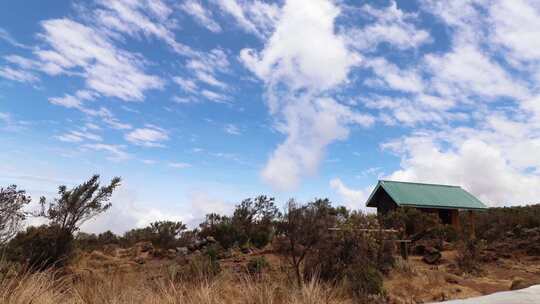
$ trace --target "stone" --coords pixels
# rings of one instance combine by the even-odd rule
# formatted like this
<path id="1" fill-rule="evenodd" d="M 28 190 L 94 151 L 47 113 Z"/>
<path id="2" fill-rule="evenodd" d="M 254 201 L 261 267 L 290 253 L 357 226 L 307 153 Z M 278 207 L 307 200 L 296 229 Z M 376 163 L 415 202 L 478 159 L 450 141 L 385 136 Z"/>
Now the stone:
<path id="1" fill-rule="evenodd" d="M 516 290 L 525 288 L 529 287 L 534 284 L 527 283 L 523 278 L 519 278 L 519 277 L 513 280 L 510 287 L 510 290 Z"/>
<path id="2" fill-rule="evenodd" d="M 212 236 L 208 236 L 207 238 L 206 236 L 206 241 L 209 243 L 215 243 L 217 242 L 215 238 Z"/>
<path id="3" fill-rule="evenodd" d="M 436 264 L 442 257 L 440 251 L 432 247 L 426 247 L 426 251 L 423 256 L 423 261 L 428 264 Z"/>
<path id="4" fill-rule="evenodd" d="M 178 247 L 177 246 L 176 251 L 177 256 L 183 256 L 188 255 L 189 252 L 188 247 Z"/>

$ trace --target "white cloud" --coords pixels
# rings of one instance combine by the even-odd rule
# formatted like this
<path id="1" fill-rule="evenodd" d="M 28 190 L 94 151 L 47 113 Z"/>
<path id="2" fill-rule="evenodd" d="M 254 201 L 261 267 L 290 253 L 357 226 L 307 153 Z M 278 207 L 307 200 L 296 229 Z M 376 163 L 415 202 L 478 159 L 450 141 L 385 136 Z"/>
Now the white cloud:
<path id="1" fill-rule="evenodd" d="M 354 210 L 360 210 L 364 212 L 370 211 L 366 208 L 365 203 L 370 194 L 373 187 L 367 187 L 366 189 L 360 190 L 351 189 L 344 184 L 341 179 L 337 178 L 333 178 L 329 183 L 331 188 L 340 196 L 342 200 L 340 204 Z"/>
<path id="2" fill-rule="evenodd" d="M 85 140 L 98 141 L 102 141 L 102 137 L 99 135 L 86 131 L 83 130 L 79 131 L 74 130 L 61 135 L 55 136 L 58 140 L 65 142 L 81 142 Z"/>
<path id="3" fill-rule="evenodd" d="M 125 135 L 125 139 L 130 142 L 137 145 L 149 147 L 163 147 L 162 142 L 168 140 L 169 137 L 166 131 L 158 127 L 150 125 L 148 125 L 144 128 L 138 128 Z"/>
<path id="4" fill-rule="evenodd" d="M 346 139 L 349 133 L 348 125 L 357 124 L 368 126 L 373 122 L 373 118 L 368 115 L 358 113 L 328 97 L 323 97 L 324 93 L 348 81 L 349 71 L 360 62 L 360 57 L 348 48 L 343 37 L 335 33 L 334 22 L 341 10 L 330 1 L 320 0 L 290 0 L 285 3 L 274 32 L 265 44 L 265 48 L 259 52 L 249 49 L 242 49 L 240 56 L 246 66 L 266 84 L 269 109 L 276 119 L 276 128 L 288 137 L 272 154 L 261 174 L 264 180 L 280 190 L 290 190 L 297 186 L 303 177 L 314 174 L 325 153 L 326 146 L 335 141 Z"/>
<path id="5" fill-rule="evenodd" d="M 349 133 L 348 124 L 355 124 L 370 126 L 373 122 L 373 118 L 367 115 L 356 113 L 349 108 L 329 98 L 320 98 L 314 99 L 305 98 L 295 100 L 283 109 L 284 120 L 278 124 L 278 128 L 282 133 L 287 134 L 287 138 L 272 154 L 261 174 L 264 180 L 276 188 L 282 190 L 291 190 L 298 186 L 303 177 L 315 174 L 320 162 L 324 157 L 325 147 L 335 141 L 347 139 Z"/>
<path id="6" fill-rule="evenodd" d="M 42 22 L 44 32 L 40 36 L 50 47 L 50 49 L 42 49 L 35 51 L 41 62 L 41 69 L 50 74 L 54 75 L 62 73 L 71 74 L 81 68 L 84 72 L 82 76 L 86 79 L 87 87 L 105 96 L 116 97 L 125 100 L 143 100 L 145 90 L 162 88 L 163 82 L 159 77 L 145 74 L 142 69 L 139 58 L 135 55 L 117 48 L 110 40 L 101 33 L 92 28 L 68 19 L 55 19 Z"/>
<path id="7" fill-rule="evenodd" d="M 213 91 L 207 90 L 202 90 L 201 93 L 201 95 L 210 100 L 219 103 L 224 103 L 230 99 L 226 96 L 222 94 L 217 93 Z"/>
<path id="8" fill-rule="evenodd" d="M 190 56 L 196 53 L 189 47 L 176 41 L 173 30 L 175 26 L 176 22 L 170 18 L 173 11 L 164 1 L 157 0 L 133 1 L 129 0 L 109 0 L 105 1 L 99 1 L 102 7 L 94 11 L 96 21 L 103 27 L 114 32 L 127 34 L 136 38 L 141 34 L 147 37 L 152 37 L 160 39 L 166 43 L 176 52 L 183 55 Z"/>
<path id="9" fill-rule="evenodd" d="M 191 164 L 183 162 L 172 162 L 168 164 L 170 168 L 183 169 L 188 168 L 192 166 Z"/>
<path id="10" fill-rule="evenodd" d="M 227 124 L 224 129 L 226 133 L 233 135 L 240 135 L 241 133 L 239 129 L 236 125 L 232 124 Z"/>
<path id="11" fill-rule="evenodd" d="M 211 74 L 207 73 L 203 71 L 196 71 L 196 76 L 198 80 L 215 87 L 217 87 L 221 89 L 226 89 L 227 87 L 228 86 L 224 83 L 218 80 Z"/>
<path id="12" fill-rule="evenodd" d="M 14 38 L 11 35 L 8 31 L 3 28 L 0 28 L 0 40 L 3 40 L 7 42 L 12 45 L 21 48 L 28 49 L 31 48 L 19 42 Z"/>
<path id="13" fill-rule="evenodd" d="M 132 156 L 131 155 L 125 151 L 125 146 L 99 143 L 94 143 L 90 144 L 85 144 L 82 146 L 83 150 L 88 150 L 101 151 L 109 153 L 109 157 L 106 158 L 113 161 L 120 161 L 128 159 Z"/>
<path id="14" fill-rule="evenodd" d="M 427 31 L 417 28 L 412 22 L 418 17 L 413 14 L 405 13 L 399 9 L 394 1 L 391 1 L 390 5 L 383 9 L 378 9 L 368 5 L 362 6 L 362 12 L 374 20 L 364 27 L 350 29 L 346 32 L 349 44 L 358 49 L 364 51 L 370 51 L 375 49 L 381 42 L 386 42 L 399 49 L 415 48 L 423 44 L 431 41 L 430 35 Z M 354 10 L 353 18 L 358 15 Z"/>
<path id="15" fill-rule="evenodd" d="M 209 30 L 215 33 L 223 31 L 220 26 L 214 19 L 212 12 L 206 8 L 203 7 L 201 3 L 197 0 L 187 0 L 180 6 L 182 10 L 193 17 L 199 24 L 205 27 Z"/>
<path id="16" fill-rule="evenodd" d="M 192 80 L 183 78 L 178 76 L 177 76 L 173 78 L 174 82 L 178 84 L 183 90 L 191 93 L 195 93 L 196 92 L 198 88 L 196 83 Z"/>
<path id="17" fill-rule="evenodd" d="M 39 79 L 34 73 L 24 70 L 19 70 L 6 66 L 2 67 L 0 67 L 0 77 L 20 82 L 30 83 L 34 83 L 39 81 Z"/>

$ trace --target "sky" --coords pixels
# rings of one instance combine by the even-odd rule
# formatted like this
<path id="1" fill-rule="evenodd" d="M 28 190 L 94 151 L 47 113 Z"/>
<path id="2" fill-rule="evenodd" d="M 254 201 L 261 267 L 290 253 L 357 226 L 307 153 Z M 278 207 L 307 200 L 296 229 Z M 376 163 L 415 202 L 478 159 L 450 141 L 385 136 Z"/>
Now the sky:
<path id="1" fill-rule="evenodd" d="M 99 218 L 84 225 L 83 230 L 98 232 L 110 229 L 118 233 L 159 220 L 181 220 L 194 228 L 207 212 L 230 213 L 237 202 L 261 194 L 274 196 L 280 206 L 292 197 L 302 202 L 328 196 L 336 204 L 367 212 L 364 202 L 379 179 L 383 179 L 460 185 L 491 207 L 537 203 L 540 196 L 540 5 L 539 1 L 513 0 L 430 1 L 260 0 L 96 0 L 88 1 L 4 1 L 0 9 L 0 187 L 15 184 L 28 191 L 36 201 L 39 196 L 54 197 L 59 185 L 75 186 L 95 174 L 100 174 L 104 183 L 119 175 L 124 181 L 112 198 L 113 208 Z"/>

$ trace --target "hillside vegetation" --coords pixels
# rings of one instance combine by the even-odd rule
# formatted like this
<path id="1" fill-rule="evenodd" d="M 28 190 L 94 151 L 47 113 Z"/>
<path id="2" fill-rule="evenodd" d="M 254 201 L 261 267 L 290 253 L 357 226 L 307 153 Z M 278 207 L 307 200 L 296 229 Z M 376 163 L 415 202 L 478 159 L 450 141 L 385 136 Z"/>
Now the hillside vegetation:
<path id="1" fill-rule="evenodd" d="M 411 209 L 401 209 L 383 218 L 334 206 L 328 199 L 318 199 L 305 203 L 289 200 L 282 211 L 272 197 L 260 196 L 239 202 L 231 215 L 209 214 L 196 229 L 188 229 L 184 223 L 158 220 L 147 227 L 133 229 L 120 236 L 108 231 L 96 235 L 80 231 L 80 224 L 107 211 L 111 205 L 110 196 L 121 181 L 118 177 L 103 187 L 97 175 L 72 190 L 60 185 L 57 198 L 51 201 L 40 199 L 41 209 L 31 215 L 23 211 L 31 199 L 14 186 L 0 189 L 0 208 L 0 225 L 1 247 L 0 270 L 0 302 L 6 303 L 314 303 L 417 303 L 474 296 L 512 288 L 521 288 L 540 282 L 540 205 L 510 208 L 493 208 L 476 216 L 476 237 L 470 237 L 468 217 L 462 218 L 463 228 L 460 232 L 440 223 L 438 217 Z M 22 229 L 22 221 L 29 216 L 38 216 L 48 220 L 48 224 Z M 409 258 L 404 260 L 396 243 L 397 239 L 410 239 Z"/>

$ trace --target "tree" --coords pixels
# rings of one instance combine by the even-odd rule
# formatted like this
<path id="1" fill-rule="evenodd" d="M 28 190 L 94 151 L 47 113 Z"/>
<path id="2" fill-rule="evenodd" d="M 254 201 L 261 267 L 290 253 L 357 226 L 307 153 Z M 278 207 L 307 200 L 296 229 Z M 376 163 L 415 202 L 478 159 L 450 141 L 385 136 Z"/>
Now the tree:
<path id="1" fill-rule="evenodd" d="M 94 175 L 88 181 L 69 190 L 64 184 L 58 188 L 59 197 L 57 198 L 46 207 L 47 202 L 45 198 L 41 196 L 40 203 L 42 207 L 41 211 L 38 215 L 46 218 L 50 220 L 52 224 L 56 225 L 72 234 L 79 229 L 82 224 L 88 220 L 108 210 L 112 205 L 109 201 L 113 192 L 120 184 L 121 179 L 118 177 L 113 178 L 110 184 L 107 186 L 100 187 L 99 175 Z"/>
<path id="2" fill-rule="evenodd" d="M 5 188 L 0 188 L 0 245 L 4 244 L 15 235 L 18 231 L 22 222 L 26 219 L 26 214 L 23 210 L 24 206 L 30 203 L 31 199 L 24 190 L 17 190 L 17 185 L 12 185 Z"/>
<path id="3" fill-rule="evenodd" d="M 271 237 L 273 230 L 273 222 L 279 214 L 279 211 L 274 202 L 274 198 L 273 198 L 262 195 L 252 199 L 245 199 L 238 205 L 236 207 L 232 217 L 232 224 L 238 233 L 238 241 L 242 244 L 250 242 L 258 247 L 262 247 L 267 244 Z"/>
<path id="4" fill-rule="evenodd" d="M 154 244 L 166 249 L 175 248 L 178 239 L 183 231 L 187 229 L 186 225 L 181 222 L 165 221 L 157 221 L 150 224 L 150 229 L 154 235 L 152 240 Z"/>
<path id="5" fill-rule="evenodd" d="M 325 242 L 325 238 L 329 236 L 328 229 L 335 226 L 337 219 L 337 214 L 336 209 L 332 208 L 328 199 L 319 199 L 302 206 L 298 205 L 293 199 L 288 202 L 287 211 L 282 215 L 277 225 L 277 232 L 279 236 L 275 244 L 277 248 L 278 252 L 286 256 L 294 270 L 298 285 L 302 285 L 303 280 L 302 269 L 303 264 L 308 254 L 321 242 Z"/>

